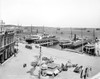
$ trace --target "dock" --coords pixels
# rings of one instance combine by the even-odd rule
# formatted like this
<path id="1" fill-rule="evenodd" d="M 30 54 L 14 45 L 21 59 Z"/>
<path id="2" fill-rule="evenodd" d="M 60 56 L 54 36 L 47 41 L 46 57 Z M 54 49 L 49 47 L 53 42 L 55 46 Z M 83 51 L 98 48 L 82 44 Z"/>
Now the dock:
<path id="1" fill-rule="evenodd" d="M 47 46 L 45 47 L 53 46 L 59 43 L 58 41 L 52 41 L 50 42 L 40 43 L 40 46 Z"/>

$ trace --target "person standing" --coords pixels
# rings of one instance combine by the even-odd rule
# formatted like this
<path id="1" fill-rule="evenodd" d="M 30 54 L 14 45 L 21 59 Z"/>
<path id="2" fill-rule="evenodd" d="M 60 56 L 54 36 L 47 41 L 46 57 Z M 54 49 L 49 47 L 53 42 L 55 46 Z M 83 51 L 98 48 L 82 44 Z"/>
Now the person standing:
<path id="1" fill-rule="evenodd" d="M 80 74 L 80 78 L 82 79 L 83 77 L 83 69 L 82 69 Z"/>
<path id="2" fill-rule="evenodd" d="M 85 70 L 84 79 L 86 79 L 88 76 L 88 67 L 86 67 Z"/>
<path id="3" fill-rule="evenodd" d="M 82 79 L 86 79 L 85 69 L 83 67 L 80 74 L 80 78 Z"/>
<path id="4" fill-rule="evenodd" d="M 86 73 L 88 78 L 89 76 L 90 78 L 92 69 L 91 67 L 88 67 L 86 72 L 88 73 Z"/>

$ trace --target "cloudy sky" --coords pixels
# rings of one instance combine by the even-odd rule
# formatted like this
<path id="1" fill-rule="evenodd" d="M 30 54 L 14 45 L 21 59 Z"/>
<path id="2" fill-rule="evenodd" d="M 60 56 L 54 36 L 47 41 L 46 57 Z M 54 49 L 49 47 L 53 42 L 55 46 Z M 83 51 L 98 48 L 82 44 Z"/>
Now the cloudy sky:
<path id="1" fill-rule="evenodd" d="M 0 0 L 0 19 L 4 20 L 6 23 L 7 24 L 18 24 L 27 25 L 31 25 L 31 24 L 35 26 L 45 26 L 62 27 L 72 27 L 76 26 L 80 27 L 89 27 L 93 26 L 100 27 L 100 0 Z"/>

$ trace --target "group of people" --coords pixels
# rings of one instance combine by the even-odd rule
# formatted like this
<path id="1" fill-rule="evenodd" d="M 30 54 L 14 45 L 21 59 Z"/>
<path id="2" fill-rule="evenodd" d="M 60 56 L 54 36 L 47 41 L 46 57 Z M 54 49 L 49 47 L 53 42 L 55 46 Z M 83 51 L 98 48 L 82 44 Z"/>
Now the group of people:
<path id="1" fill-rule="evenodd" d="M 87 77 L 89 77 L 92 70 L 92 68 L 90 67 L 83 68 L 83 66 L 80 74 L 80 78 L 83 79 L 87 79 Z"/>
<path id="2" fill-rule="evenodd" d="M 65 64 L 66 65 L 62 64 L 61 67 L 63 70 L 63 71 L 67 71 L 69 67 L 70 68 L 75 68 L 74 71 L 76 68 L 76 73 L 79 73 L 80 74 L 80 78 L 83 79 L 88 79 L 86 78 L 91 76 L 92 69 L 93 68 L 89 67 L 78 66 L 78 64 L 73 64 L 70 62 L 69 62 Z M 78 67 L 78 68 L 77 69 L 77 67 Z"/>
<path id="3" fill-rule="evenodd" d="M 65 64 L 62 63 L 60 67 L 61 71 L 68 71 L 68 68 L 75 68 L 74 71 L 76 68 L 76 71 L 80 71 L 75 73 L 78 73 L 80 74 L 80 79 L 87 79 L 87 77 L 90 77 L 90 72 L 91 74 L 92 68 L 90 67 L 86 67 L 80 66 L 77 64 L 72 64 L 71 61 L 69 61 Z M 29 71 L 31 75 L 32 75 L 32 74 L 36 68 L 37 65 L 38 67 L 38 62 L 36 61 L 34 62 L 32 62 L 31 65 L 32 66 L 34 67 Z M 23 64 L 23 68 L 25 68 L 27 65 L 28 64 Z M 45 58 L 43 58 L 43 60 L 48 60 Z M 42 64 L 41 63 L 41 65 L 42 65 Z M 79 68 L 77 68 L 77 67 L 78 67 Z"/>

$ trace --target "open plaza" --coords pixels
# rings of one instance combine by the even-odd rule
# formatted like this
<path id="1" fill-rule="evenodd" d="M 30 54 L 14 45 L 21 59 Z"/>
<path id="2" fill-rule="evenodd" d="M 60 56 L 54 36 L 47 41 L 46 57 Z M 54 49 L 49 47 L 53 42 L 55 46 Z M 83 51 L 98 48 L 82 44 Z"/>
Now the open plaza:
<path id="1" fill-rule="evenodd" d="M 18 48 L 18 54 L 15 55 L 17 56 L 13 56 L 6 61 L 2 64 L 0 66 L 0 79 L 36 79 L 39 77 L 32 75 L 31 75 L 28 73 L 26 72 L 30 71 L 31 67 L 32 69 L 31 62 L 32 62 L 36 60 L 36 56 L 38 56 L 40 51 L 38 48 L 36 48 L 34 44 L 30 44 L 32 45 L 32 49 L 29 49 L 25 48 L 26 42 L 25 44 L 21 43 L 17 44 L 19 45 Z M 68 59 L 69 60 L 72 62 L 70 63 L 77 64 L 80 66 L 82 65 L 84 67 L 92 67 L 92 70 L 88 79 L 92 78 L 95 75 L 99 73 L 100 69 L 100 57 L 88 56 L 89 55 L 75 53 L 68 51 L 63 51 L 50 48 L 42 47 L 41 51 L 42 57 L 48 57 L 48 58 L 52 57 L 55 63 L 59 64 L 64 63 L 64 64 L 67 63 Z M 52 79 L 80 79 L 80 74 L 78 73 L 73 72 L 74 68 L 69 68 L 68 71 L 64 71 L 60 73 L 55 77 Z M 46 79 L 50 79 L 53 77 L 42 77 L 40 78 Z M 24 68 L 23 69 L 23 64 L 27 64 L 28 65 Z"/>

